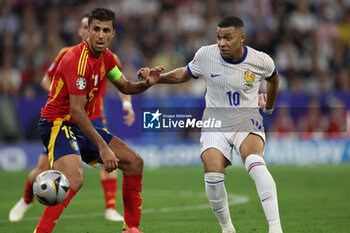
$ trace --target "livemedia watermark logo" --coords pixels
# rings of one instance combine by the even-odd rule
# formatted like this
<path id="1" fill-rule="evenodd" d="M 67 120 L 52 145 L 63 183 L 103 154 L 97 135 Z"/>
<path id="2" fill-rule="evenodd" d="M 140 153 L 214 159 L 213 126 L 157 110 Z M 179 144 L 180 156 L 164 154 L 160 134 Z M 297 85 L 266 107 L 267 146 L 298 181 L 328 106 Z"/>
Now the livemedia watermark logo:
<path id="1" fill-rule="evenodd" d="M 202 119 L 203 109 L 200 108 L 196 109 L 164 108 L 158 108 L 152 109 L 146 108 L 148 109 L 143 109 L 143 131 L 154 131 L 152 132 L 161 131 L 170 131 L 192 130 L 199 131 L 203 129 L 220 129 L 222 125 L 222 121 L 214 118 Z"/>

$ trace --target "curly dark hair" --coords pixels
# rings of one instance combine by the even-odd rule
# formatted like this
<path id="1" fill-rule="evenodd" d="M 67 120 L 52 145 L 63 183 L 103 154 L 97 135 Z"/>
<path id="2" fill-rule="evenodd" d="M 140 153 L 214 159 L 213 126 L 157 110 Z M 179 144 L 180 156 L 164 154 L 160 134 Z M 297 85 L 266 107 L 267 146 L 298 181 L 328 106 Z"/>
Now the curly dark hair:
<path id="1" fill-rule="evenodd" d="M 88 16 L 89 17 L 88 22 L 89 27 L 94 18 L 95 19 L 102 21 L 112 21 L 113 27 L 115 30 L 116 26 L 116 17 L 114 12 L 108 9 L 104 8 L 96 8 L 90 12 Z"/>

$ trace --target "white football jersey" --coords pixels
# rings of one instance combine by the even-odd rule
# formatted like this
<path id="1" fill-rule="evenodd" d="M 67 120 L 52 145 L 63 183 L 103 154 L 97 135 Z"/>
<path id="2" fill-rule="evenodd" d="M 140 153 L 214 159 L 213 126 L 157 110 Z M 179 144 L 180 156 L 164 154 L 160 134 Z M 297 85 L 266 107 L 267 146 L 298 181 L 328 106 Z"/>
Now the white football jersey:
<path id="1" fill-rule="evenodd" d="M 192 61 L 187 66 L 190 75 L 194 78 L 204 77 L 206 82 L 206 92 L 205 96 L 206 108 L 202 119 L 215 117 L 220 120 L 225 119 L 231 124 L 241 120 L 252 114 L 256 114 L 260 115 L 258 108 L 258 92 L 261 79 L 268 79 L 272 77 L 276 71 L 274 63 L 271 57 L 265 53 L 256 50 L 244 45 L 245 52 L 243 57 L 240 61 L 234 62 L 225 59 L 221 54 L 217 44 L 215 44 L 201 47 L 196 53 Z"/>

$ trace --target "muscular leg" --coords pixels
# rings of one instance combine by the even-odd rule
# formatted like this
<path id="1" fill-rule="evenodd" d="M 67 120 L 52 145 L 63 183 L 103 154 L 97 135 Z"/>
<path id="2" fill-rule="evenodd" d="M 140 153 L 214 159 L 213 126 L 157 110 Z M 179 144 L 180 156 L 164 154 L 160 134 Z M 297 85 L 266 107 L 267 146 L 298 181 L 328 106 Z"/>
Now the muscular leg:
<path id="1" fill-rule="evenodd" d="M 124 207 L 124 221 L 123 230 L 127 230 L 131 228 L 136 228 L 138 229 L 140 222 L 142 203 L 141 195 L 142 187 L 142 183 L 143 159 L 138 155 L 131 149 L 122 141 L 116 137 L 113 137 L 109 144 L 108 144 L 119 160 L 119 168 L 123 173 L 123 178 L 122 191 Z"/>
<path id="2" fill-rule="evenodd" d="M 244 164 L 248 172 L 248 173 L 255 182 L 258 194 L 260 198 L 264 211 L 264 212 L 269 224 L 269 233 L 280 233 L 282 232 L 279 215 L 278 206 L 276 185 L 273 178 L 267 168 L 263 159 L 264 143 L 263 139 L 259 136 L 255 134 L 250 133 L 243 141 L 240 147 L 240 151 L 242 158 Z"/>
<path id="3" fill-rule="evenodd" d="M 218 150 L 214 148 L 210 148 L 203 152 L 201 156 L 202 161 L 204 165 L 205 175 L 205 182 L 206 194 L 210 204 L 219 222 L 223 232 L 235 232 L 230 216 L 229 207 L 228 205 L 227 194 L 224 183 L 225 172 L 225 168 L 228 162 L 222 153 Z"/>
<path id="4" fill-rule="evenodd" d="M 84 183 L 82 163 L 81 156 L 76 154 L 70 154 L 59 158 L 54 163 L 53 167 L 54 169 L 62 172 L 68 179 L 70 184 L 70 188 L 68 196 L 63 203 L 55 206 L 46 206 L 39 222 L 36 228 L 36 233 L 51 233 L 65 207 L 68 205 L 71 199 Z"/>
<path id="5" fill-rule="evenodd" d="M 119 163 L 119 169 L 124 173 L 122 174 L 127 175 L 142 174 L 143 170 L 143 159 L 132 150 L 128 145 L 118 138 L 117 137 L 113 137 L 111 141 L 109 142 L 109 146 L 116 155 L 116 157 L 120 160 Z"/>
<path id="6" fill-rule="evenodd" d="M 29 174 L 26 181 L 24 194 L 22 198 L 15 204 L 10 211 L 9 216 L 9 220 L 13 222 L 20 221 L 24 216 L 24 215 L 31 206 L 34 200 L 33 196 L 33 192 L 32 185 L 37 175 L 44 171 L 48 170 L 50 168 L 49 166 L 49 162 L 46 154 L 41 154 L 38 161 L 37 165 Z"/>
<path id="7" fill-rule="evenodd" d="M 81 156 L 76 154 L 69 154 L 71 155 L 66 155 L 54 161 L 53 169 L 57 170 L 61 172 L 66 176 L 69 181 L 70 185 L 70 189 L 71 188 L 76 192 L 79 190 L 84 183 L 84 177 Z"/>

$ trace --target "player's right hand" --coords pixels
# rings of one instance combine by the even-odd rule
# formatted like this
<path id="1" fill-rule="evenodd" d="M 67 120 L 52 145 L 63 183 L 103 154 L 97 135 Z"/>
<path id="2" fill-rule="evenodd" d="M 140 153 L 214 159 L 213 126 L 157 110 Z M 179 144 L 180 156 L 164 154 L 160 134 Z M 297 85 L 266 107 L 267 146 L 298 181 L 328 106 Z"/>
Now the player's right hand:
<path id="1" fill-rule="evenodd" d="M 135 113 L 132 107 L 128 106 L 123 106 L 123 111 L 127 114 L 124 117 L 124 124 L 125 124 L 130 127 L 134 122 L 135 120 Z"/>
<path id="2" fill-rule="evenodd" d="M 147 77 L 150 71 L 151 70 L 147 67 L 142 67 L 144 68 L 140 68 L 137 72 L 137 75 L 138 79 L 142 80 L 146 80 Z"/>
<path id="3" fill-rule="evenodd" d="M 158 82 L 160 75 L 160 74 L 164 69 L 164 67 L 160 66 L 156 66 L 149 70 L 149 71 L 148 75 L 146 79 L 146 83 L 151 86 L 154 85 Z"/>
<path id="4" fill-rule="evenodd" d="M 100 150 L 99 149 L 100 156 L 105 166 L 105 171 L 109 173 L 118 168 L 119 164 L 119 159 L 117 159 L 113 151 L 107 146 Z"/>

